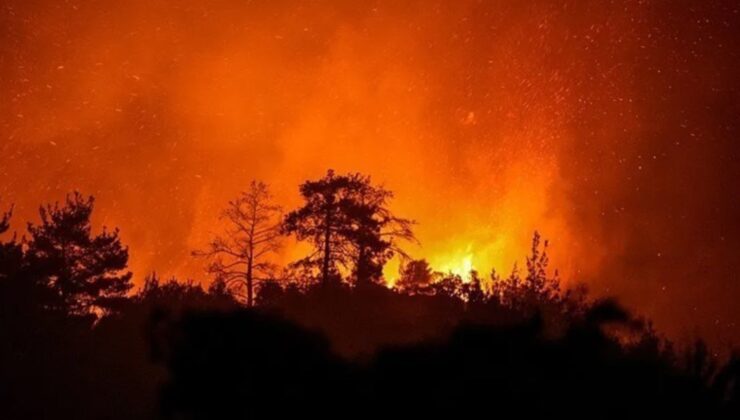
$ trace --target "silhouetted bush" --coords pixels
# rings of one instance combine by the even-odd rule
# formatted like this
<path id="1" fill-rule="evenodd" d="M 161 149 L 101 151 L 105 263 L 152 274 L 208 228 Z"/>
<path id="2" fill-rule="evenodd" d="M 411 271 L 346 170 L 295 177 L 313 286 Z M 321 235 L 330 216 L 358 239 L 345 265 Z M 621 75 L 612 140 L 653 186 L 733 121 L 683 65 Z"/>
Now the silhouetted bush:
<path id="1" fill-rule="evenodd" d="M 193 315 L 175 325 L 168 364 L 171 374 L 165 397 L 167 412 L 177 418 L 236 418 L 257 414 L 268 415 L 298 414 L 305 416 L 340 414 L 347 416 L 372 416 L 453 417 L 483 415 L 530 418 L 668 418 L 672 417 L 719 418 L 732 415 L 736 403 L 707 384 L 706 379 L 674 366 L 658 353 L 648 354 L 627 349 L 601 329 L 607 323 L 624 321 L 601 316 L 618 308 L 606 302 L 595 307 L 580 323 L 572 325 L 561 338 L 547 338 L 539 319 L 507 327 L 466 324 L 456 327 L 447 338 L 388 348 L 364 362 L 336 358 L 321 335 L 309 332 L 281 319 L 252 312 Z"/>

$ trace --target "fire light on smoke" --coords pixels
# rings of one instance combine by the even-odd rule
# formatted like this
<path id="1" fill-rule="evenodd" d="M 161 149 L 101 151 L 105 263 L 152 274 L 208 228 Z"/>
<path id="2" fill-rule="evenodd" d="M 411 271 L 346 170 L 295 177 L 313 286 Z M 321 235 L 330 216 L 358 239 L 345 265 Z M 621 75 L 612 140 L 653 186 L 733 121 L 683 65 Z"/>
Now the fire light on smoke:
<path id="1" fill-rule="evenodd" d="M 698 290 L 694 277 L 716 269 L 716 278 L 730 277 L 719 266 L 734 239 L 737 202 L 723 201 L 738 170 L 722 159 L 734 153 L 737 107 L 737 55 L 727 49 L 737 38 L 737 9 L 722 2 L 704 2 L 675 11 L 663 4 L 626 0 L 618 6 L 580 1 L 490 2 L 481 1 L 317 2 L 216 2 L 206 7 L 199 1 L 135 0 L 113 4 L 10 0 L 0 6 L 0 100 L 1 205 L 16 203 L 15 224 L 34 216 L 38 203 L 57 200 L 74 188 L 97 196 L 97 223 L 120 227 L 139 281 L 151 270 L 184 278 L 204 279 L 203 264 L 189 255 L 219 229 L 218 211 L 254 178 L 271 184 L 277 201 L 288 210 L 298 204 L 297 185 L 332 168 L 339 172 L 360 171 L 395 192 L 394 212 L 418 221 L 416 233 L 422 245 L 407 247 L 414 258 L 426 258 L 436 270 L 464 274 L 473 267 L 486 277 L 493 267 L 505 273 L 526 254 L 535 228 L 552 241 L 552 262 L 566 278 L 588 282 L 595 291 L 614 294 L 666 325 L 694 324 L 721 325 L 737 313 L 726 285 L 715 282 Z M 287 263 L 302 255 L 305 249 L 288 241 L 276 262 Z M 389 280 L 397 276 L 398 261 L 384 270 Z M 696 257 L 697 237 L 710 258 Z"/>

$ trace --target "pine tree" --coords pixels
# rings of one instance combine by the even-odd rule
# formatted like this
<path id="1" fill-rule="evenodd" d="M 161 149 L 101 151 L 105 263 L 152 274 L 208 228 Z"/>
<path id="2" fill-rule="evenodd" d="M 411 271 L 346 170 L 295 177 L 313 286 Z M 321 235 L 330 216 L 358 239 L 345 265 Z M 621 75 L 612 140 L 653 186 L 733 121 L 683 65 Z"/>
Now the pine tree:
<path id="1" fill-rule="evenodd" d="M 340 267 L 351 269 L 357 285 L 366 284 L 381 277 L 383 264 L 394 255 L 402 252 L 396 243 L 400 239 L 414 240 L 411 230 L 412 221 L 396 217 L 387 209 L 387 202 L 393 195 L 381 187 L 373 186 L 369 177 L 359 174 L 337 175 L 330 169 L 326 176 L 316 181 L 307 181 L 299 187 L 305 204 L 285 217 L 283 224 L 284 233 L 293 234 L 300 240 L 309 241 L 316 252 L 295 264 L 313 268 L 318 271 L 322 285 L 340 280 Z"/>
<path id="2" fill-rule="evenodd" d="M 67 196 L 64 205 L 54 204 L 40 208 L 41 223 L 37 226 L 29 222 L 28 229 L 30 236 L 26 253 L 29 265 L 37 276 L 53 291 L 56 299 L 48 304 L 53 309 L 58 309 L 74 314 L 85 314 L 97 310 L 105 310 L 110 308 L 110 303 L 117 298 L 122 298 L 132 286 L 131 281 L 132 273 L 127 271 L 128 250 L 120 241 L 118 228 L 110 232 L 104 227 L 100 234 L 93 236 L 90 220 L 94 205 L 94 197 L 85 198 L 76 192 Z"/>

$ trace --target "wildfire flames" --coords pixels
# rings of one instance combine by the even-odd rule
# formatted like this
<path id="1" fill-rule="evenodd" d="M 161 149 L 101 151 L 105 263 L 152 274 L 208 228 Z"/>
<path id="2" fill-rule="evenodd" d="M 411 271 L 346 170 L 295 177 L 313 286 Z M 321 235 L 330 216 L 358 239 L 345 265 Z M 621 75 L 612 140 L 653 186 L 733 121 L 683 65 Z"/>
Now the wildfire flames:
<path id="1" fill-rule="evenodd" d="M 189 256 L 220 228 L 219 210 L 254 178 L 268 182 L 278 203 L 290 210 L 298 203 L 297 185 L 332 168 L 340 172 L 361 171 L 394 192 L 393 212 L 418 221 L 415 231 L 421 244 L 406 247 L 411 256 L 427 259 L 436 270 L 464 274 L 474 268 L 486 277 L 493 267 L 506 274 L 526 253 L 535 228 L 552 241 L 552 262 L 565 280 L 586 282 L 595 292 L 615 294 L 674 332 L 698 322 L 714 331 L 735 330 L 737 285 L 709 281 L 699 290 L 694 276 L 722 277 L 727 270 L 719 264 L 738 243 L 737 198 L 721 199 L 719 191 L 738 191 L 726 181 L 738 178 L 738 168 L 719 158 L 736 155 L 738 96 L 738 55 L 727 53 L 738 32 L 737 7 L 702 3 L 669 14 L 661 6 L 633 0 L 610 6 L 579 1 L 493 2 L 478 1 L 338 2 L 217 2 L 206 7 L 195 1 L 135 0 L 114 4 L 18 1 L 0 5 L 0 177 L 0 205 L 15 203 L 15 228 L 22 231 L 19 221 L 35 218 L 36 206 L 75 189 L 95 195 L 97 224 L 120 227 L 139 283 L 150 270 L 180 278 L 204 279 L 203 262 Z M 305 249 L 287 240 L 277 262 L 287 263 L 304 254 Z M 384 269 L 390 282 L 398 271 L 397 260 Z"/>

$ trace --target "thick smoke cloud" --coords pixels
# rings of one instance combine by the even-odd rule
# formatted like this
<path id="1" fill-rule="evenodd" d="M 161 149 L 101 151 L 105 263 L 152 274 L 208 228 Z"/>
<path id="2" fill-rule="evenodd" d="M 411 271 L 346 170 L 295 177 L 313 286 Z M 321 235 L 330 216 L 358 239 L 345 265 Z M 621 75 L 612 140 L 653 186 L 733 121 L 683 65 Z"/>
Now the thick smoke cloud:
<path id="1" fill-rule="evenodd" d="M 16 223 L 34 217 L 35 206 L 77 188 L 98 198 L 98 224 L 121 227 L 139 279 L 149 271 L 203 279 L 202 264 L 188 256 L 218 227 L 217 210 L 253 177 L 268 181 L 286 208 L 296 204 L 296 184 L 330 168 L 366 172 L 396 192 L 395 211 L 420 221 L 417 231 L 423 247 L 410 247 L 411 254 L 427 257 L 439 269 L 507 270 L 525 253 L 532 230 L 539 229 L 552 240 L 554 260 L 568 282 L 585 281 L 596 294 L 615 294 L 674 336 L 699 332 L 715 339 L 740 339 L 736 302 L 740 295 L 734 255 L 738 249 L 738 115 L 740 13 L 734 2 L 439 1 L 378 2 L 188 1 L 66 2 L 11 0 L 0 5 L 0 204 L 16 203 Z M 289 243 L 279 259 L 287 262 L 301 251 Z"/>

